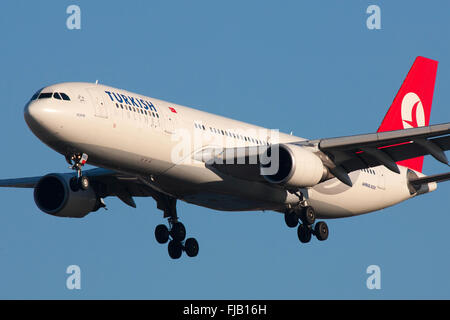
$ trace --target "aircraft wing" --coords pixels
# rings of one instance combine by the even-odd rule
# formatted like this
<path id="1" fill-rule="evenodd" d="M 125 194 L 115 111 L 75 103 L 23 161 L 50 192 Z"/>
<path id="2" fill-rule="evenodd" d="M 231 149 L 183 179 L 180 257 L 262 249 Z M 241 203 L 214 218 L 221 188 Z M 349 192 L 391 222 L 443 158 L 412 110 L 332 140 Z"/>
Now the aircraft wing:
<path id="1" fill-rule="evenodd" d="M 331 173 L 337 178 L 346 184 L 351 185 L 348 173 L 356 170 L 383 165 L 393 172 L 399 173 L 399 169 L 396 162 L 426 155 L 431 155 L 437 160 L 448 165 L 448 160 L 444 152 L 450 149 L 450 123 L 400 130 L 382 132 L 344 137 L 323 139 L 309 142 L 315 144 L 325 157 L 324 164 L 329 168 Z"/>
<path id="2" fill-rule="evenodd" d="M 141 177 L 122 174 L 111 170 L 100 168 L 96 168 L 83 171 L 83 175 L 87 176 L 92 184 L 96 186 L 99 197 L 104 198 L 110 196 L 115 196 L 117 197 L 129 206 L 136 207 L 133 196 L 143 197 L 150 196 L 159 199 L 160 193 L 156 191 L 156 187 L 152 186 L 151 182 Z M 43 176 L 34 176 L 36 177 L 31 177 L 0 180 L 0 187 L 29 188 L 33 188 Z M 60 173 L 64 175 L 74 175 L 76 174 L 71 172 L 69 173 Z"/>
<path id="3" fill-rule="evenodd" d="M 0 187 L 24 188 L 34 188 L 38 181 L 44 176 L 37 176 L 33 177 L 17 178 L 10 179 L 6 179 L 0 180 Z M 114 171 L 98 168 L 94 168 L 96 169 L 92 169 L 84 171 L 83 174 L 89 177 L 93 177 L 112 176 L 116 174 Z"/>
<path id="4" fill-rule="evenodd" d="M 448 165 L 448 160 L 444 152 L 450 149 L 450 123 L 446 123 L 423 127 L 375 133 L 314 140 L 308 140 L 290 143 L 294 145 L 316 148 L 324 164 L 330 171 L 332 175 L 347 184 L 352 185 L 347 173 L 358 170 L 383 165 L 395 172 L 400 172 L 396 162 L 426 155 L 430 155 L 439 161 Z M 195 158 L 204 161 L 206 165 L 219 172 L 239 178 L 255 181 L 265 181 L 261 175 L 259 159 L 266 151 L 267 147 L 228 148 L 211 151 L 202 150 Z M 258 159 L 255 163 L 249 163 L 248 158 Z M 210 155 L 215 152 L 214 156 Z"/>
<path id="5" fill-rule="evenodd" d="M 6 179 L 0 180 L 0 187 L 5 187 L 24 188 L 34 188 L 34 187 L 37 183 L 41 177 L 42 176 L 38 176 L 36 177 L 17 178 L 11 179 Z"/>
<path id="6" fill-rule="evenodd" d="M 450 149 L 450 123 L 446 123 L 431 126 L 392 131 L 335 138 L 324 139 L 313 141 L 309 141 L 309 143 L 316 143 L 320 151 L 327 155 L 334 165 L 339 166 L 348 172 L 356 170 L 380 165 L 384 165 L 395 172 L 395 162 L 426 155 L 430 155 L 439 161 L 448 164 L 448 160 L 444 152 Z"/>

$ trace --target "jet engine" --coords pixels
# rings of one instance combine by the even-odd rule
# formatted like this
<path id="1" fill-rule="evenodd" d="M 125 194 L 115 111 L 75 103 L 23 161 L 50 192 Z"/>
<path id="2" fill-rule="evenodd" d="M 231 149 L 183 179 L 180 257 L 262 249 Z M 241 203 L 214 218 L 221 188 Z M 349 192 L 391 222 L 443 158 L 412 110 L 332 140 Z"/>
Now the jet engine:
<path id="1" fill-rule="evenodd" d="M 70 182 L 75 176 L 71 174 L 60 174 L 52 173 L 41 178 L 36 185 L 34 189 L 34 200 L 39 209 L 48 214 L 55 216 L 62 217 L 81 218 L 94 211 L 99 210 L 101 202 L 91 185 L 87 190 L 80 189 L 75 191 Z"/>
<path id="2" fill-rule="evenodd" d="M 289 144 L 279 144 L 281 145 L 271 146 L 268 152 L 269 159 L 271 159 L 269 165 L 262 166 L 261 171 L 262 175 L 268 182 L 294 188 L 309 187 L 314 186 L 327 176 L 328 171 L 319 157 L 306 147 Z M 277 161 L 275 152 L 278 152 L 278 161 Z"/>

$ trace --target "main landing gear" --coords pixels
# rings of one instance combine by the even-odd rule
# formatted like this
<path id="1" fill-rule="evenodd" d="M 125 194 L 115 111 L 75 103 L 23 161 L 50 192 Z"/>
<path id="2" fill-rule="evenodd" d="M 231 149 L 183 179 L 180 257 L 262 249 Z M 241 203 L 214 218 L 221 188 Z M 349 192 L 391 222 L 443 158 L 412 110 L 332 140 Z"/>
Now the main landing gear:
<path id="1" fill-rule="evenodd" d="M 87 176 L 82 176 L 82 168 L 87 161 L 88 155 L 84 153 L 78 153 L 70 156 L 66 156 L 66 160 L 71 166 L 69 167 L 77 172 L 77 176 L 70 179 L 70 188 L 75 192 L 79 190 L 87 190 L 90 186 L 90 182 Z"/>
<path id="2" fill-rule="evenodd" d="M 329 230 L 327 224 L 322 221 L 315 223 L 316 219 L 316 215 L 314 209 L 310 206 L 305 207 L 300 207 L 296 209 L 287 211 L 285 213 L 285 220 L 287 227 L 294 228 L 298 226 L 297 232 L 300 242 L 305 243 L 310 242 L 313 234 L 319 241 L 327 240 L 329 234 Z"/>
<path id="3" fill-rule="evenodd" d="M 169 256 L 173 259 L 179 259 L 184 251 L 189 257 L 194 257 L 198 255 L 199 247 L 197 240 L 194 238 L 189 238 L 185 240 L 186 236 L 186 230 L 184 225 L 180 222 L 179 222 L 176 210 L 176 199 L 170 197 L 162 194 L 159 200 L 157 198 L 158 208 L 164 211 L 164 217 L 168 218 L 169 227 L 163 224 L 159 225 L 155 228 L 155 236 L 157 243 L 164 244 L 168 242 L 168 250 Z"/>

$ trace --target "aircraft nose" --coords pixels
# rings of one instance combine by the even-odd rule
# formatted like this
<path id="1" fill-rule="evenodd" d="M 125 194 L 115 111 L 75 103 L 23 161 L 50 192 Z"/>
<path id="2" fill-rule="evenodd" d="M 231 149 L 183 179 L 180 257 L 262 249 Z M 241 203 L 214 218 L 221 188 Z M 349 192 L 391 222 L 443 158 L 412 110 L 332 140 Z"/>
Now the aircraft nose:
<path id="1" fill-rule="evenodd" d="M 26 123 L 31 127 L 42 121 L 43 107 L 41 103 L 37 103 L 33 101 L 29 101 L 31 102 L 27 103 L 24 109 L 24 115 Z"/>
<path id="2" fill-rule="evenodd" d="M 43 136 L 54 135 L 57 131 L 56 125 L 58 118 L 58 113 L 56 109 L 51 106 L 39 100 L 34 100 L 27 103 L 24 109 L 24 118 L 26 123 L 33 133 L 39 137 Z"/>

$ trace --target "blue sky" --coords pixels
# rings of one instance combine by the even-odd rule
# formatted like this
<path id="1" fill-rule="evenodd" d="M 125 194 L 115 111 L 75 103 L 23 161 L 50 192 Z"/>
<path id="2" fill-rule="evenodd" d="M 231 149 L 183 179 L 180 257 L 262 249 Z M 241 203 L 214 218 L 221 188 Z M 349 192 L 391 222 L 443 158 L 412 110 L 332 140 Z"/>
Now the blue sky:
<path id="1" fill-rule="evenodd" d="M 69 171 L 63 157 L 42 144 L 28 129 L 23 119 L 23 107 L 35 90 L 49 84 L 66 81 L 94 81 L 268 127 L 310 138 L 330 137 L 372 132 L 376 130 L 416 56 L 421 55 L 440 61 L 431 119 L 432 124 L 450 121 L 450 25 L 448 21 L 450 5 L 447 1 L 129 1 L 3 1 L 0 16 L 1 60 L 0 92 L 3 113 L 0 122 L 2 151 L 0 177 L 8 178 Z M 450 183 L 442 183 L 437 191 L 382 211 L 354 218 L 329 221 L 330 237 L 328 241 L 300 245 L 295 230 L 286 228 L 282 215 L 270 212 L 242 213 L 224 213 L 180 203 L 178 210 L 189 233 L 200 241 L 200 255 L 195 259 L 182 258 L 176 262 L 168 258 L 166 246 L 157 245 L 153 235 L 154 227 L 164 220 L 152 199 L 137 199 L 138 209 L 129 208 L 116 199 L 106 199 L 109 210 L 91 214 L 82 220 L 60 219 L 41 213 L 34 204 L 32 190 L 0 190 L 2 208 L 0 216 L 0 298 L 88 298 L 200 299 L 421 298 L 450 298 L 450 266 L 448 228 L 450 221 L 448 202 Z M 82 290 L 66 290 L 66 267 L 73 264 L 79 265 L 82 273 Z M 75 3 L 81 7 L 81 30 L 67 30 L 66 7 Z M 371 3 L 381 7 L 381 30 L 368 30 L 366 9 Z M 374 264 L 381 267 L 381 290 L 368 290 L 366 268 Z M 448 172 L 448 167 L 426 158 L 425 173 Z"/>

